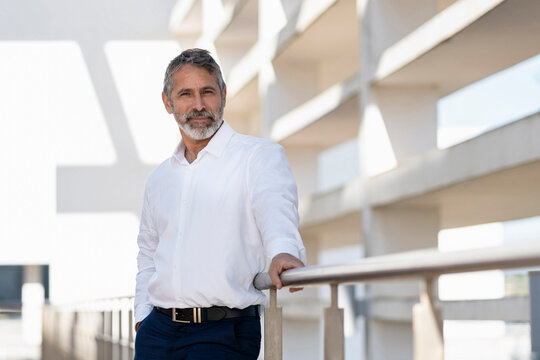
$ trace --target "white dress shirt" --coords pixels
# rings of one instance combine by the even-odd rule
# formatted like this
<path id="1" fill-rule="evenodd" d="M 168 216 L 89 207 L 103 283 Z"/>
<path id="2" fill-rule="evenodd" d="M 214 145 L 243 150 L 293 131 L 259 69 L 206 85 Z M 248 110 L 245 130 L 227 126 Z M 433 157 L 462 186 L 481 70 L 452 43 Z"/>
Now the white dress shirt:
<path id="1" fill-rule="evenodd" d="M 136 279 L 135 322 L 143 320 L 155 306 L 167 308 L 180 308 L 222 306 L 241 308 L 266 302 L 265 295 L 253 287 L 253 279 L 257 273 L 264 271 L 267 257 L 271 258 L 280 253 L 288 253 L 305 262 L 305 250 L 298 231 L 297 190 L 283 147 L 271 141 L 238 134 L 224 121 L 221 127 L 203 150 L 199 152 L 197 159 L 190 164 L 184 157 L 185 144 L 181 141 L 172 157 L 166 160 L 151 173 L 147 180 L 138 239 L 139 253 L 137 258 L 139 271 Z"/>

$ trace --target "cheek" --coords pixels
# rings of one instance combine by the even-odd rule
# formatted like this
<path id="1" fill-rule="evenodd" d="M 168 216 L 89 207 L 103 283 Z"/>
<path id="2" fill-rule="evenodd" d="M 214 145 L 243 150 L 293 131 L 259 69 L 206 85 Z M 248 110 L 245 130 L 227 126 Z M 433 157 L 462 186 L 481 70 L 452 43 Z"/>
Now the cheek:
<path id="1" fill-rule="evenodd" d="M 184 113 L 186 112 L 184 104 L 178 101 L 171 103 L 171 109 L 172 109 L 174 113 Z"/>

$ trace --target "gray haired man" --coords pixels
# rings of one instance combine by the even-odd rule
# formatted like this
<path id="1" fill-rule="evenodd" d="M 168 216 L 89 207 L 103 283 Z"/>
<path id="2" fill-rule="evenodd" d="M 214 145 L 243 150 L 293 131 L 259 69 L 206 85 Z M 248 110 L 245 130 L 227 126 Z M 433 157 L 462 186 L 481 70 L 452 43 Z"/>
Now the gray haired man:
<path id="1" fill-rule="evenodd" d="M 272 259 L 268 271 L 277 289 L 282 287 L 279 276 L 284 270 L 304 266 L 305 250 L 297 228 L 298 222 L 296 185 L 282 146 L 267 140 L 238 134 L 222 119 L 226 100 L 226 87 L 219 66 L 206 50 L 188 49 L 171 61 L 166 71 L 162 96 L 166 110 L 175 117 L 182 137 L 174 153 L 149 175 L 146 185 L 138 241 L 139 251 L 135 306 L 136 330 L 135 359 L 144 359 L 257 359 L 260 349 L 261 332 L 258 307 L 266 301 L 264 294 L 253 286 L 254 275 L 265 270 L 267 257 Z"/>

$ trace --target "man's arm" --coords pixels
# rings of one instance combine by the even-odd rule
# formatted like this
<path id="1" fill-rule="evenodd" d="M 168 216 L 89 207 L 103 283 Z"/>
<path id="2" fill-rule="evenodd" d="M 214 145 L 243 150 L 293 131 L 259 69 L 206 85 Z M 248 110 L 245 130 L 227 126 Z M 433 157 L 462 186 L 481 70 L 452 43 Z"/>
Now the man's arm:
<path id="1" fill-rule="evenodd" d="M 269 274 L 273 283 L 279 290 L 283 286 L 278 276 L 285 270 L 304 266 L 306 260 L 304 247 L 298 229 L 297 191 L 295 182 L 283 148 L 277 144 L 269 142 L 255 151 L 250 160 L 248 184 L 253 212 L 262 239 L 266 254 L 272 259 L 269 269 Z M 297 288 L 290 291 L 300 290 Z"/>

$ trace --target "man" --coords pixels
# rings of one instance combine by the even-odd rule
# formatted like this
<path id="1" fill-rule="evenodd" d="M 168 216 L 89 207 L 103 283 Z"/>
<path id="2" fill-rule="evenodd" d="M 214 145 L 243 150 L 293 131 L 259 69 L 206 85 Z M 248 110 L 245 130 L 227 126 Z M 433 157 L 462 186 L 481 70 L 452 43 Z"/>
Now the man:
<path id="1" fill-rule="evenodd" d="M 283 270 L 304 266 L 305 251 L 297 229 L 298 222 L 296 186 L 282 147 L 270 141 L 237 134 L 222 118 L 226 100 L 226 87 L 219 67 L 206 50 L 191 49 L 183 52 L 170 63 L 166 71 L 162 96 L 165 107 L 174 117 L 180 129 L 181 140 L 174 154 L 151 173 L 147 179 L 138 242 L 139 248 L 135 308 L 136 331 L 135 356 L 136 360 L 151 359 L 235 359 L 257 359 L 260 348 L 260 324 L 258 307 L 265 302 L 265 295 L 252 285 L 256 273 L 264 271 L 267 257 L 272 259 L 268 271 L 275 287 L 282 288 L 279 276 Z"/>

